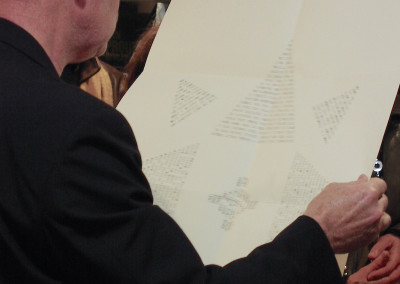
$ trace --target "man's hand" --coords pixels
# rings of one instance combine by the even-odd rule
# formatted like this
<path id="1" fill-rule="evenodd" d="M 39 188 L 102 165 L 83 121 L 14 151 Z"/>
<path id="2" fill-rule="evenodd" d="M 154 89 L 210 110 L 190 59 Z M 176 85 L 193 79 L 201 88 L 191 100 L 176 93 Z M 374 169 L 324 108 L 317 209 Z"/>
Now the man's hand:
<path id="1" fill-rule="evenodd" d="M 393 235 L 389 234 L 383 236 L 379 238 L 378 242 L 373 246 L 368 256 L 371 260 L 375 261 L 382 253 L 388 252 L 389 256 L 387 263 L 383 266 L 375 270 L 371 271 L 368 275 L 368 280 L 386 279 L 391 281 L 386 283 L 396 283 L 400 282 L 400 238 Z"/>
<path id="2" fill-rule="evenodd" d="M 383 235 L 378 241 L 371 250 L 369 257 L 372 261 L 370 264 L 362 268 L 357 272 L 350 276 L 346 284 L 395 284 L 400 284 L 400 239 L 393 235 Z"/>
<path id="3" fill-rule="evenodd" d="M 316 197 L 309 204 L 304 214 L 312 218 L 317 221 L 325 233 L 335 253 L 345 253 L 353 251 L 368 244 L 377 239 L 379 233 L 388 227 L 391 221 L 390 216 L 384 212 L 388 203 L 387 197 L 383 194 L 386 190 L 386 184 L 382 179 L 376 178 L 368 179 L 367 175 L 361 175 L 357 181 L 345 183 L 331 183 Z"/>
<path id="4" fill-rule="evenodd" d="M 368 283 L 372 284 L 372 283 L 376 284 L 378 283 L 382 284 L 385 282 L 369 282 L 367 278 L 369 274 L 373 271 L 379 270 L 380 268 L 385 266 L 389 259 L 389 252 L 385 251 L 383 251 L 373 262 L 366 266 L 365 266 L 355 273 L 350 276 L 347 281 L 346 284 L 364 284 Z"/>

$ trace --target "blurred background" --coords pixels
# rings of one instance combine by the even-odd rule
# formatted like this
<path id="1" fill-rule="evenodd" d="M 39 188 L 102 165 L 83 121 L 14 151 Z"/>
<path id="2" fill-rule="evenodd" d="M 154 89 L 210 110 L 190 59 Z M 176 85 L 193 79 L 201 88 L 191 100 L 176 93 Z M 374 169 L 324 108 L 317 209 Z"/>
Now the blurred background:
<path id="1" fill-rule="evenodd" d="M 160 22 L 167 5 L 171 0 L 164 0 L 160 1 L 154 0 L 121 0 L 119 12 L 119 18 L 115 32 L 109 43 L 107 51 L 100 59 L 113 66 L 121 70 L 127 63 L 133 51 L 139 37 L 148 27 Z"/>

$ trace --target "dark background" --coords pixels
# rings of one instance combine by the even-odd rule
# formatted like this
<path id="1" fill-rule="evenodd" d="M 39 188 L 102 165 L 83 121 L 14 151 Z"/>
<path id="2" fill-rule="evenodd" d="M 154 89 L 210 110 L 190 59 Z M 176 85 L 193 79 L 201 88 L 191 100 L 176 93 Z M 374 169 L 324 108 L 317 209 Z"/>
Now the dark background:
<path id="1" fill-rule="evenodd" d="M 131 56 L 137 41 L 140 36 L 152 22 L 155 16 L 157 0 L 126 0 L 122 0 L 120 4 L 119 15 L 119 19 L 117 25 L 116 30 L 109 43 L 107 51 L 100 59 L 119 69 L 125 66 Z"/>

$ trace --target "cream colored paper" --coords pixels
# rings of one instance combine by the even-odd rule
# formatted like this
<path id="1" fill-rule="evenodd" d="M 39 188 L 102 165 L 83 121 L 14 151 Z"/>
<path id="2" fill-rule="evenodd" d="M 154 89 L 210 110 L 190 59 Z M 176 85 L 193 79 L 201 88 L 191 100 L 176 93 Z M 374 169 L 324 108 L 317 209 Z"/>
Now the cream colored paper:
<path id="1" fill-rule="evenodd" d="M 184 230 L 206 263 L 225 264 L 232 260 L 246 255 L 257 246 L 272 240 L 278 233 L 304 211 L 307 204 L 329 182 L 355 180 L 362 173 L 370 175 L 400 81 L 400 43 L 398 39 L 397 12 L 400 8 L 400 1 L 288 0 L 173 0 L 154 43 L 144 72 L 124 97 L 118 107 L 132 125 L 142 155 L 144 171 L 150 181 L 156 203 L 172 216 Z"/>

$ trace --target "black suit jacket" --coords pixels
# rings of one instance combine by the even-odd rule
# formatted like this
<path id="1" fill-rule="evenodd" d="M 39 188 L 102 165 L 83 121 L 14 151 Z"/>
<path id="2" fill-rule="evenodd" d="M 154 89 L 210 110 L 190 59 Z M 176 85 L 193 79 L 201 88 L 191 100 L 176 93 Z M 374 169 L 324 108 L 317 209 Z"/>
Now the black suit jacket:
<path id="1" fill-rule="evenodd" d="M 127 122 L 117 111 L 75 87 L 62 82 L 45 52 L 29 34 L 10 22 L 0 19 L 0 246 L 0 283 L 226 283 L 342 283 L 337 264 L 327 239 L 318 224 L 308 217 L 300 217 L 271 243 L 258 247 L 246 258 L 235 261 L 224 267 L 212 265 L 204 266 L 199 256 L 177 224 L 159 208 L 153 205 L 151 190 L 141 170 L 141 160 L 133 134 Z"/>

